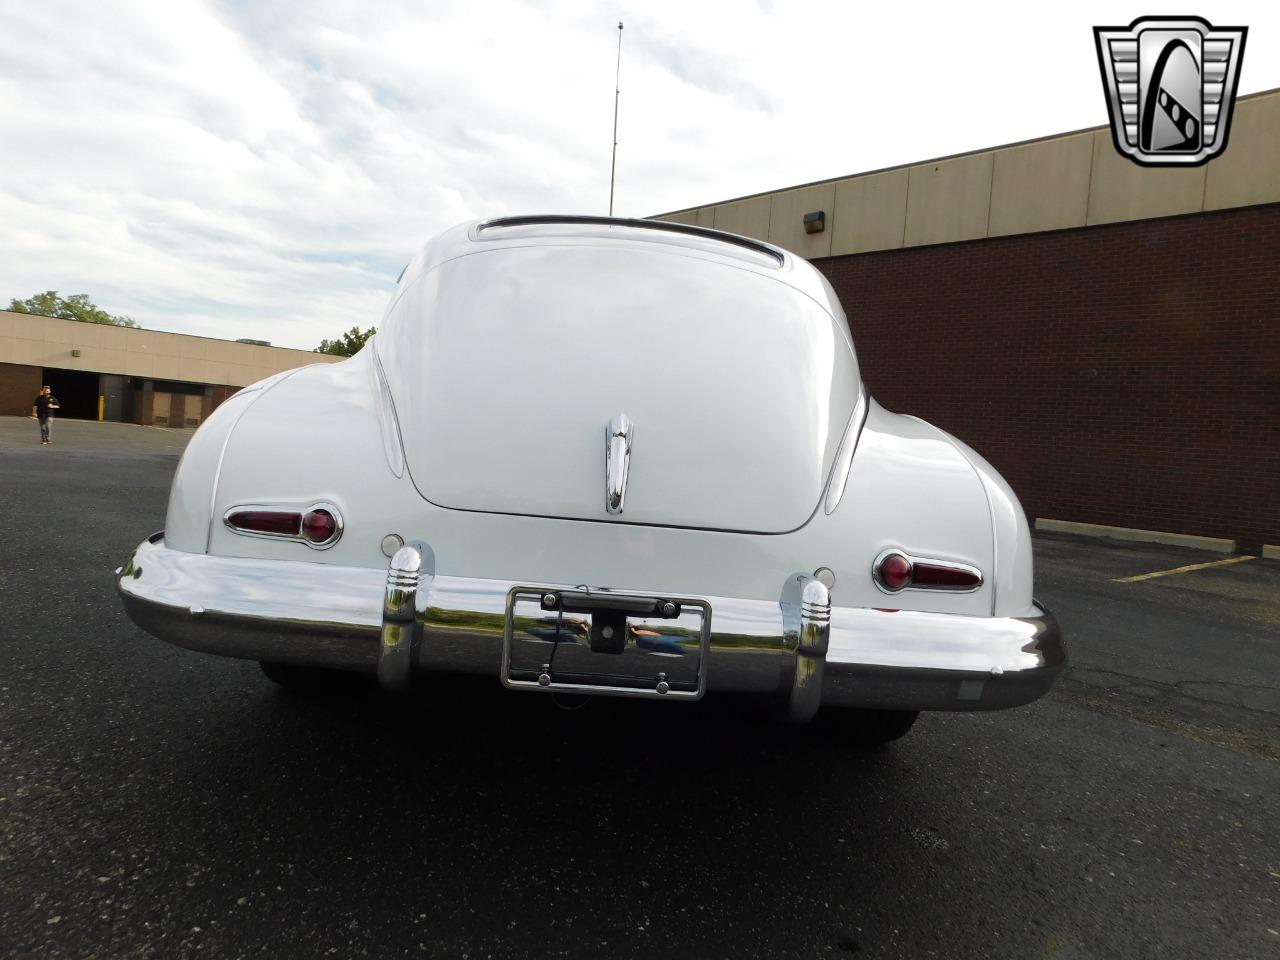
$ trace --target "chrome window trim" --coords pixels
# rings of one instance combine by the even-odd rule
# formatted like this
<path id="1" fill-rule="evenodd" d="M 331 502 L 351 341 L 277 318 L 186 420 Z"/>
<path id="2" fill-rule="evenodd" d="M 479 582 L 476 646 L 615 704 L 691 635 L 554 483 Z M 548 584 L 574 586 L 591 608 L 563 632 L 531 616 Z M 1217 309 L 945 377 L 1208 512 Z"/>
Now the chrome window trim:
<path id="1" fill-rule="evenodd" d="M 481 221 L 472 228 L 470 240 L 481 241 L 488 239 L 482 236 L 486 230 L 530 226 L 620 226 L 682 235 L 713 240 L 740 247 L 768 258 L 780 269 L 786 265 L 785 252 L 770 245 L 734 234 L 699 226 L 654 220 L 583 215 L 533 215 L 497 218 Z"/>
<path id="2" fill-rule="evenodd" d="M 959 593 L 974 593 L 981 589 L 985 581 L 982 572 L 978 567 L 965 562 L 913 555 L 904 549 L 892 547 L 881 551 L 872 562 L 871 573 L 873 582 L 882 593 L 892 596 L 908 591 Z M 971 587 L 940 585 L 923 585 L 911 584 L 895 590 L 888 587 L 880 579 L 879 568 L 885 558 L 895 554 L 900 555 L 906 558 L 913 568 L 918 564 L 923 564 L 968 573 L 976 577 L 977 582 Z"/>
<path id="3" fill-rule="evenodd" d="M 315 500 L 304 505 L 284 502 L 268 503 L 259 502 L 235 504 L 223 512 L 223 523 L 226 528 L 237 535 L 248 537 L 280 541 L 300 542 L 315 550 L 327 550 L 336 544 L 342 537 L 344 530 L 344 521 L 340 509 L 329 500 Z M 334 535 L 327 540 L 320 543 L 312 542 L 301 534 L 301 524 L 298 534 L 285 534 L 262 531 L 245 530 L 232 524 L 230 520 L 233 513 L 254 511 L 267 512 L 297 512 L 302 517 L 313 510 L 325 510 L 335 518 L 336 527 Z"/>

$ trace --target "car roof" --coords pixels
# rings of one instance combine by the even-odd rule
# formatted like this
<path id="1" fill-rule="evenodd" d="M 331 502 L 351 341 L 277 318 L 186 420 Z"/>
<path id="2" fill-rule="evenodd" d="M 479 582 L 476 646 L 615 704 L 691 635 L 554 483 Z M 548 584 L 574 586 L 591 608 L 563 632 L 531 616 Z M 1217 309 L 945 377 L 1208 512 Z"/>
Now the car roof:
<path id="1" fill-rule="evenodd" d="M 839 303 L 825 278 L 805 260 L 773 245 L 758 240 L 708 228 L 664 221 L 584 215 L 561 215 L 552 214 L 492 218 L 463 223 L 431 239 L 402 273 L 398 282 L 403 286 L 438 266 L 456 258 L 500 250 L 538 245 L 559 246 L 626 246 L 637 244 L 769 275 L 817 301 L 834 314 L 840 312 Z"/>

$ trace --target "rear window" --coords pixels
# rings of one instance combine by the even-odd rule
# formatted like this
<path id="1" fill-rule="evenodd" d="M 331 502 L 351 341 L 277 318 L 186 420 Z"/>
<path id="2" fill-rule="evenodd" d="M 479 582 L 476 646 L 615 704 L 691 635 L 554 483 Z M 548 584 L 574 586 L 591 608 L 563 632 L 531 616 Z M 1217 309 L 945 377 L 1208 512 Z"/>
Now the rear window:
<path id="1" fill-rule="evenodd" d="M 769 246 L 743 237 L 695 226 L 658 221 L 579 216 L 539 216 L 502 218 L 483 222 L 474 229 L 472 238 L 478 241 L 529 238 L 586 238 L 635 240 L 667 243 L 706 251 L 743 260 L 758 266 L 777 269 L 784 265 L 783 255 Z"/>

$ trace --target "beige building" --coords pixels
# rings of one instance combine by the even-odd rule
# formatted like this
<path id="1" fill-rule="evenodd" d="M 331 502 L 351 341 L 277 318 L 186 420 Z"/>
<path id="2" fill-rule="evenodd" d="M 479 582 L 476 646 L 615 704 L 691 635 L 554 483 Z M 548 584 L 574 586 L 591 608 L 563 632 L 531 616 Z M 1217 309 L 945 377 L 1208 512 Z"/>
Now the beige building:
<path id="1" fill-rule="evenodd" d="M 1280 202 L 1280 89 L 1239 97 L 1234 108 L 1227 151 L 1207 164 L 1192 168 L 1143 168 L 1116 152 L 1109 127 L 1100 127 L 728 200 L 660 215 L 656 219 L 715 228 L 760 239 L 814 259 L 1202 213 Z M 805 215 L 821 213 L 822 230 L 806 232 Z"/>
<path id="2" fill-rule="evenodd" d="M 0 310 L 0 415 L 28 415 L 39 387 L 48 384 L 61 403 L 60 417 L 101 419 L 167 426 L 195 426 L 237 389 L 284 370 L 319 362 L 334 362 L 342 358 L 312 352 L 157 331 L 79 322 Z"/>

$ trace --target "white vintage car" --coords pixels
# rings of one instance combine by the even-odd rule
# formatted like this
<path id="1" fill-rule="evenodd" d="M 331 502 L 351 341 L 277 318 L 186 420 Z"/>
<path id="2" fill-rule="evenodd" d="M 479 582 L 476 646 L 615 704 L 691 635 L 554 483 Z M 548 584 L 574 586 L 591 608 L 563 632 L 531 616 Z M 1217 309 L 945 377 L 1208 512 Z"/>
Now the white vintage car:
<path id="1" fill-rule="evenodd" d="M 387 688 L 403 688 L 416 674 L 469 673 L 495 676 L 509 689 L 689 701 L 726 691 L 759 695 L 796 722 L 827 712 L 861 742 L 888 741 L 904 734 L 920 711 L 993 709 L 1025 704 L 1046 692 L 1066 660 L 1056 622 L 1032 597 L 1032 544 L 1023 511 L 1006 482 L 973 449 L 917 418 L 888 413 L 866 394 L 842 306 L 824 278 L 804 260 L 758 241 L 700 228 L 648 221 L 551 216 L 497 219 L 460 226 L 430 241 L 404 271 L 377 334 L 355 358 L 283 373 L 236 393 L 193 435 L 175 475 L 164 531 L 145 540 L 118 574 L 119 590 L 132 620 L 158 637 L 193 650 L 259 660 L 272 680 L 302 687 L 333 669 L 373 672 Z"/>

